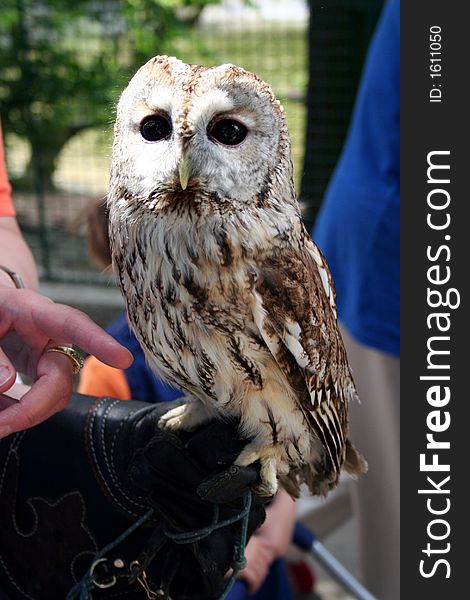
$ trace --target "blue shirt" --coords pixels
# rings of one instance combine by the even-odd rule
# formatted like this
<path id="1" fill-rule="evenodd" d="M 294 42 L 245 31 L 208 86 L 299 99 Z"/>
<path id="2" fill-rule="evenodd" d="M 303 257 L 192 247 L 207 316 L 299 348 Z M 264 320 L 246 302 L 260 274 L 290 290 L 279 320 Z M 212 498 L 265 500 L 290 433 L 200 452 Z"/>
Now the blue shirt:
<path id="1" fill-rule="evenodd" d="M 399 355 L 399 295 L 399 246 L 400 242 L 399 225 L 399 155 L 400 136 L 399 101 L 400 97 L 399 84 L 399 25 L 400 15 L 399 0 L 389 0 L 385 6 L 369 49 L 350 127 L 343 151 L 329 185 L 313 233 L 313 238 L 325 255 L 331 270 L 337 293 L 338 315 L 353 337 L 363 344 L 394 355 Z"/>

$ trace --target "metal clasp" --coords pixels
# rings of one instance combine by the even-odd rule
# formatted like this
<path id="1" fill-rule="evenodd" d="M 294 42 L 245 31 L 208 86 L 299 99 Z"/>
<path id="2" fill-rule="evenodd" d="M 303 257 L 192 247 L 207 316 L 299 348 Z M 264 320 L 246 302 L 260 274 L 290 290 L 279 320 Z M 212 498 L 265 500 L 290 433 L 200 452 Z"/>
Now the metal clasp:
<path id="1" fill-rule="evenodd" d="M 150 585 L 146 573 L 144 569 L 137 578 L 137 581 L 142 587 L 146 593 L 148 600 L 156 600 L 167 597 L 163 590 L 153 590 Z M 129 567 L 131 571 L 140 570 L 141 566 L 139 562 L 136 560 L 131 563 Z"/>
<path id="2" fill-rule="evenodd" d="M 90 574 L 93 584 L 97 587 L 101 589 L 106 589 L 111 587 L 115 585 L 117 580 L 115 576 L 109 577 L 108 580 L 100 581 L 97 580 L 94 572 L 97 566 L 100 564 L 106 563 L 108 559 L 106 558 L 100 558 L 93 563 L 90 568 Z"/>

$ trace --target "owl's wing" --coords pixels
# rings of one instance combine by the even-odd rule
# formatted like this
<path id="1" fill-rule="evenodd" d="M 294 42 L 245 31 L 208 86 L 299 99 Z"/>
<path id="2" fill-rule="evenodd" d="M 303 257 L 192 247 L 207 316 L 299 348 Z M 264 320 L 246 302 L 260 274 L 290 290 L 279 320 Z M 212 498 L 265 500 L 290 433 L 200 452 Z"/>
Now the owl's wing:
<path id="1" fill-rule="evenodd" d="M 297 394 L 298 403 L 314 433 L 322 443 L 330 460 L 329 471 L 337 476 L 344 462 L 346 468 L 352 449 L 347 437 L 348 414 L 347 403 L 357 396 L 337 322 L 334 287 L 326 261 L 314 243 L 309 238 L 299 247 L 268 256 L 259 267 L 253 289 L 253 316 L 261 336 Z"/>

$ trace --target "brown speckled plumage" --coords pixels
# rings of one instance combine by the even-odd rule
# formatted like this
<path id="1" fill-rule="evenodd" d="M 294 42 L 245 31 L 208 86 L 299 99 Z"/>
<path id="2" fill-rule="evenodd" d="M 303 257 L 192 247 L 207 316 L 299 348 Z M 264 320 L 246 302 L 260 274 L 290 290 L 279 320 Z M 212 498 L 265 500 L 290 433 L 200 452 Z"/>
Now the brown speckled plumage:
<path id="1" fill-rule="evenodd" d="M 354 474 L 364 470 L 366 464 L 347 439 L 348 405 L 356 393 L 337 323 L 333 286 L 326 262 L 304 229 L 293 187 L 289 137 L 283 111 L 268 85 L 252 74 L 230 64 L 209 69 L 187 65 L 173 58 L 157 57 L 140 69 L 121 97 L 116 124 L 110 189 L 108 200 L 113 261 L 132 324 L 153 369 L 166 380 L 184 390 L 189 404 L 163 418 L 163 426 L 192 428 L 210 417 L 232 415 L 241 417 L 241 431 L 254 439 L 236 460 L 241 465 L 261 459 L 262 492 L 273 493 L 279 480 L 295 496 L 304 480 L 313 493 L 324 493 L 336 485 L 342 466 Z M 214 121 L 232 118 L 246 127 L 246 139 L 229 147 L 210 137 Z M 171 135 L 152 143 L 142 138 L 141 123 L 152 114 L 163 114 L 171 124 Z M 186 189 L 180 181 L 182 160 L 190 174 Z"/>

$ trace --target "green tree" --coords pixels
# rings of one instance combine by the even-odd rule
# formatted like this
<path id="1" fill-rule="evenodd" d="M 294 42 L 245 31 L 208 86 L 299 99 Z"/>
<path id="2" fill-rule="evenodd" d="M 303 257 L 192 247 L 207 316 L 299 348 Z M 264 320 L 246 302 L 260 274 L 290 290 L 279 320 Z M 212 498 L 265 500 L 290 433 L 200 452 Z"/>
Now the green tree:
<path id="1" fill-rule="evenodd" d="M 3 0 L 0 15 L 0 112 L 5 133 L 15 133 L 28 141 L 31 148 L 31 160 L 22 179 L 14 184 L 43 190 L 53 188 L 53 175 L 59 155 L 64 146 L 73 136 L 87 128 L 109 124 L 112 119 L 112 107 L 120 90 L 135 69 L 154 54 L 170 52 L 176 36 L 188 35 L 204 6 L 215 0 L 83 0 Z"/>

